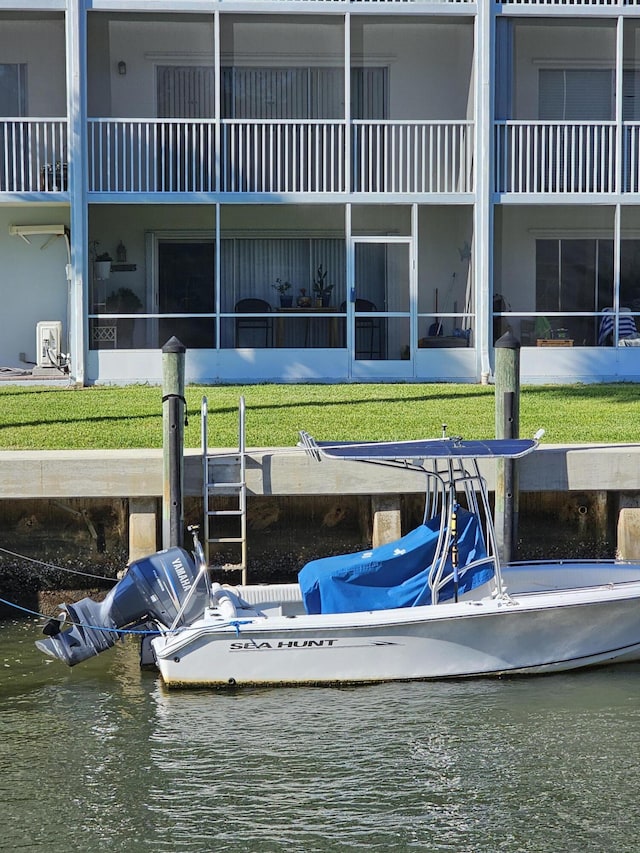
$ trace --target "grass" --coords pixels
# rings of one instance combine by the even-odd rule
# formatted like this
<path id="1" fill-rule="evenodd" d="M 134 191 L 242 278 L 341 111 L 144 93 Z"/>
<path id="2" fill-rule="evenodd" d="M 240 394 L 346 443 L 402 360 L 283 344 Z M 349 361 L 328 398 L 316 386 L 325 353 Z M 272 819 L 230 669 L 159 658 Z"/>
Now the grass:
<path id="1" fill-rule="evenodd" d="M 406 439 L 441 435 L 441 425 L 446 422 L 449 434 L 473 438 L 494 437 L 494 388 L 490 386 L 445 384 L 357 384 L 305 385 L 191 386 L 186 389 L 189 423 L 185 430 L 185 447 L 200 446 L 200 406 L 203 395 L 208 397 L 210 447 L 237 446 L 239 397 L 244 395 L 247 407 L 247 446 L 252 447 L 290 446 L 296 443 L 298 429 L 305 428 L 318 439 Z M 161 448 L 162 444 L 162 391 L 159 387 L 158 386 L 95 387 L 75 390 L 40 387 L 8 386 L 0 390 L 0 450 L 41 449 Z M 606 385 L 528 386 L 521 389 L 520 434 L 527 437 L 543 426 L 547 443 L 640 442 L 640 385 L 619 383 Z"/>

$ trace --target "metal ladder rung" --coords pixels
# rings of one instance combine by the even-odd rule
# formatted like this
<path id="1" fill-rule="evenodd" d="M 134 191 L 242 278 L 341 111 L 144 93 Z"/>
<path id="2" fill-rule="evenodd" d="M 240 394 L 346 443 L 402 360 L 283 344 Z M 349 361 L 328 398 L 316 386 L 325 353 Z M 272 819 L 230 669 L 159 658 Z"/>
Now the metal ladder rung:
<path id="1" fill-rule="evenodd" d="M 242 488 L 245 485 L 241 482 L 219 482 L 215 483 L 210 483 L 206 485 L 209 490 L 224 489 L 233 489 L 237 490 Z"/>
<path id="2" fill-rule="evenodd" d="M 244 541 L 242 537 L 210 537 L 208 541 L 211 543 L 222 544 L 227 544 L 234 543 L 239 544 Z"/>
<path id="3" fill-rule="evenodd" d="M 207 562 L 209 562 L 209 543 L 241 545 L 241 562 L 237 564 L 226 564 L 229 570 L 242 571 L 242 584 L 247 583 L 246 568 L 247 559 L 246 546 L 247 520 L 246 481 L 245 409 L 244 397 L 240 397 L 238 452 L 220 453 L 209 456 L 208 451 L 207 421 L 208 411 L 207 397 L 202 397 L 202 439 L 204 518 L 204 545 Z M 235 517 L 239 519 L 240 527 L 240 536 L 215 537 L 210 535 L 209 520 L 215 517 Z M 237 509 L 211 510 L 209 506 L 209 499 L 212 494 L 237 498 Z M 210 464 L 214 460 L 228 460 L 228 465 L 223 461 L 223 471 L 228 475 L 239 476 L 239 480 L 212 482 L 212 478 L 214 465 Z"/>

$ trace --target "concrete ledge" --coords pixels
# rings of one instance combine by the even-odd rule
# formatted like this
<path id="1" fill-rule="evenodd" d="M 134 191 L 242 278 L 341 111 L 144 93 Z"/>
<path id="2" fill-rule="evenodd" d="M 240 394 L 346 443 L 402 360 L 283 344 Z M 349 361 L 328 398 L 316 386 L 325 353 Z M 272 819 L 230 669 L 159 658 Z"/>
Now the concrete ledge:
<path id="1" fill-rule="evenodd" d="M 94 451 L 0 451 L 0 499 L 43 499 L 61 497 L 157 498 L 162 497 L 162 450 L 105 450 Z M 248 494 L 269 496 L 342 494 L 346 495 L 422 493 L 425 479 L 418 473 L 353 462 L 315 462 L 294 448 L 249 449 L 247 464 Z M 593 445 L 543 446 L 535 453 L 519 461 L 520 490 L 524 492 L 559 491 L 640 491 L 640 445 Z M 186 450 L 184 495 L 197 496 L 202 494 L 203 465 L 199 450 Z M 489 462 L 480 466 L 491 490 L 495 484 L 495 463 Z M 231 463 L 221 455 L 213 464 L 227 469 Z"/>

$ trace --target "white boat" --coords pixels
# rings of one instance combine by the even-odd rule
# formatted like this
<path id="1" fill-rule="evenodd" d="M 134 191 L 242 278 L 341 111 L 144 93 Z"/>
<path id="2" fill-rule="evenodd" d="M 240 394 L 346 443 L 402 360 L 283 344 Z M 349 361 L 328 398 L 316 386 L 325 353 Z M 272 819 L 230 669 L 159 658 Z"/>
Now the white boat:
<path id="1" fill-rule="evenodd" d="M 358 553 L 314 560 L 302 568 L 295 584 L 229 586 L 211 582 L 200 543 L 194 533 L 194 555 L 175 547 L 134 563 L 102 604 L 86 599 L 74 605 L 64 605 L 61 616 L 46 626 L 47 639 L 37 642 L 39 649 L 72 665 L 113 645 L 126 630 L 153 630 L 149 644 L 164 683 L 170 687 L 214 687 L 252 685 L 317 685 L 548 673 L 640 659 L 640 564 L 617 561 L 545 561 L 500 565 L 486 482 L 480 472 L 479 460 L 516 459 L 536 450 L 538 439 L 471 441 L 453 438 L 393 443 L 317 443 L 306 433 L 301 433 L 301 447 L 319 462 L 326 458 L 399 467 L 425 472 L 426 496 L 424 522 L 398 541 Z"/>

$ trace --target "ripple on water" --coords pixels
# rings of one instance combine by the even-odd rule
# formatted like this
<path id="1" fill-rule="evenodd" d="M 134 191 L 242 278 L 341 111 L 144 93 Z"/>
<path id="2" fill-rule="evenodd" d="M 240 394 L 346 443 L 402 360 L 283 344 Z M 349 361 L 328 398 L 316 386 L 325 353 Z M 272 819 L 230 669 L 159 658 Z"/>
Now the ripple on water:
<path id="1" fill-rule="evenodd" d="M 635 813 L 638 795 L 636 760 L 640 745 L 640 668 L 631 667 L 536 679 L 400 684 L 338 689 L 290 689 L 217 692 L 165 691 L 154 674 L 139 672 L 136 645 L 128 643 L 71 670 L 48 661 L 32 646 L 39 630 L 32 623 L 0 627 L 0 704 L 0 793 L 3 805 L 2 846 L 38 853 L 67 853 L 74 837 L 93 853 L 135 853 L 151 849 L 164 853 L 207 853 L 211 851 L 321 853 L 337 850 L 568 853 L 637 851 Z"/>

